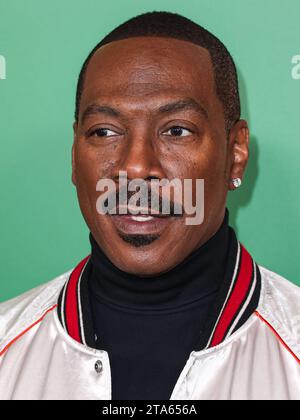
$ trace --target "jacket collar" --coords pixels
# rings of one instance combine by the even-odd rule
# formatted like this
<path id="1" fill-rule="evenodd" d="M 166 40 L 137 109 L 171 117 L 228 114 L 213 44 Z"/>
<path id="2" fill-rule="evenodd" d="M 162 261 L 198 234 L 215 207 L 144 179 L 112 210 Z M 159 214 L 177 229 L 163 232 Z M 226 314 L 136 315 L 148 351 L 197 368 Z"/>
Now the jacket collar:
<path id="1" fill-rule="evenodd" d="M 199 343 L 199 350 L 207 349 L 218 345 L 227 339 L 241 327 L 257 309 L 259 302 L 261 290 L 261 277 L 258 265 L 254 261 L 250 254 L 240 242 L 236 241 L 230 252 L 235 253 L 234 265 L 228 264 L 227 271 L 224 282 L 211 312 L 201 339 Z"/>
<path id="2" fill-rule="evenodd" d="M 200 339 L 195 351 L 199 351 L 219 345 L 241 327 L 257 309 L 261 291 L 261 276 L 259 268 L 247 250 L 237 239 L 235 233 L 231 229 L 231 245 L 229 251 L 227 265 L 223 283 L 203 329 L 199 331 Z M 80 262 L 71 273 L 60 293 L 57 308 L 59 320 L 66 331 L 75 341 L 92 348 L 96 348 L 95 336 L 89 299 L 88 280 L 91 267 L 90 254 Z"/>

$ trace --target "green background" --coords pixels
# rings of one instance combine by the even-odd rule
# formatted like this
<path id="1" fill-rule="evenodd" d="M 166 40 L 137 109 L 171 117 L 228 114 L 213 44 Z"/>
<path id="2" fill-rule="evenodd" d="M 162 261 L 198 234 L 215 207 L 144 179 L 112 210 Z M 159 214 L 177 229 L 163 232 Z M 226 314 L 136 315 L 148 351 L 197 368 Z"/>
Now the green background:
<path id="1" fill-rule="evenodd" d="M 230 195 L 229 202 L 231 224 L 236 228 L 240 239 L 259 263 L 300 284 L 299 269 L 300 206 L 299 187 L 300 119 L 299 115 L 300 81 L 292 78 L 292 57 L 300 54 L 299 0 L 171 0 L 82 1 L 60 0 L 0 0 L 0 55 L 5 56 L 7 64 L 7 79 L 0 81 L 0 169 L 1 181 L 0 232 L 1 236 L 0 287 L 0 301 L 5 300 L 42 283 L 70 269 L 89 252 L 88 232 L 78 206 L 75 190 L 71 183 L 71 160 L 72 128 L 76 80 L 82 63 L 89 52 L 101 38 L 119 24 L 139 13 L 155 10 L 178 12 L 206 27 L 218 36 L 230 50 L 238 66 L 244 117 L 249 120 L 251 131 L 251 159 L 243 188 Z"/>

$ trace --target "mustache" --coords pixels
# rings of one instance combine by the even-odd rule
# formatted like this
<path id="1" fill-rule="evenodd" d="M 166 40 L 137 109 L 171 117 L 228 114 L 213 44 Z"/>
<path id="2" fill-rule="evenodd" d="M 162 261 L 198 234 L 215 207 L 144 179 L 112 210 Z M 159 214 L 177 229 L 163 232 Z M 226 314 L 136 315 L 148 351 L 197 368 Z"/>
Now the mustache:
<path id="1" fill-rule="evenodd" d="M 130 213 L 130 209 L 134 208 L 135 212 L 134 214 L 147 214 L 156 215 L 161 217 L 165 216 L 180 217 L 183 215 L 183 208 L 181 203 L 175 202 L 155 193 L 155 194 L 149 190 L 146 194 L 142 194 L 142 198 L 139 191 L 128 191 L 127 185 L 108 195 L 108 196 L 103 203 L 104 207 L 109 210 L 107 211 L 114 215 L 122 215 L 121 209 L 127 209 L 127 213 Z M 128 203 L 134 195 L 138 194 L 140 196 L 134 201 L 134 205 Z M 124 197 L 126 201 L 124 204 Z"/>

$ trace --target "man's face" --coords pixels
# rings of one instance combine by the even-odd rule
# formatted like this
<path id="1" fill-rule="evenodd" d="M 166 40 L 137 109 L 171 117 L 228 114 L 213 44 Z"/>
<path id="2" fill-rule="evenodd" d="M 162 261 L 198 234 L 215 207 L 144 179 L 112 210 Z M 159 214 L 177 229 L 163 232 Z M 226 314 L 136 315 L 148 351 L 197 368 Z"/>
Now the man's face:
<path id="1" fill-rule="evenodd" d="M 208 51 L 189 42 L 169 38 L 137 37 L 106 44 L 97 51 L 88 65 L 80 107 L 78 123 L 74 124 L 73 169 L 73 181 L 76 186 L 81 210 L 88 226 L 94 237 L 109 259 L 121 270 L 141 276 L 153 276 L 170 270 L 206 241 L 216 232 L 224 217 L 227 193 L 232 177 L 241 177 L 247 158 L 248 134 L 246 124 L 240 121 L 228 135 L 225 128 L 224 109 L 216 93 L 213 68 Z M 96 189 L 97 182 L 104 177 L 118 182 L 119 171 L 127 171 L 128 181 L 138 178 L 146 180 L 157 179 L 204 179 L 204 222 L 199 225 L 186 225 L 186 214 L 181 217 L 158 217 L 151 220 L 137 221 L 128 216 L 99 215 L 95 205 L 100 194 Z"/>

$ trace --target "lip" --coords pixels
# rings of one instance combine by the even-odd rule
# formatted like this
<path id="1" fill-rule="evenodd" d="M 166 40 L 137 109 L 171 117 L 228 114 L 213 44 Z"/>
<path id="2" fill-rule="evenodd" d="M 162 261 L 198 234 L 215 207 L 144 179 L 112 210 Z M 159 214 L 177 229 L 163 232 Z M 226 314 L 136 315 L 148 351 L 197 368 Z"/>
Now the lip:
<path id="1" fill-rule="evenodd" d="M 112 221 L 117 229 L 121 232 L 125 234 L 156 234 L 161 233 L 164 228 L 172 222 L 173 218 L 174 217 L 168 216 L 161 217 L 152 215 L 152 219 L 148 221 L 149 215 L 139 215 L 138 214 L 138 218 L 145 218 L 145 221 L 140 221 L 134 220 L 137 216 L 129 215 L 110 215 Z"/>
<path id="2" fill-rule="evenodd" d="M 112 215 L 121 215 L 121 216 L 126 215 L 130 216 L 134 214 L 138 215 L 145 216 L 149 215 L 162 218 L 165 217 L 171 217 L 167 214 L 164 214 L 159 212 L 158 210 L 153 209 L 152 208 L 150 212 L 148 207 L 145 208 L 139 207 L 122 206 L 118 205 L 117 206 L 114 210 L 115 210 L 115 214 Z M 126 212 L 122 214 L 121 211 L 125 211 Z"/>

